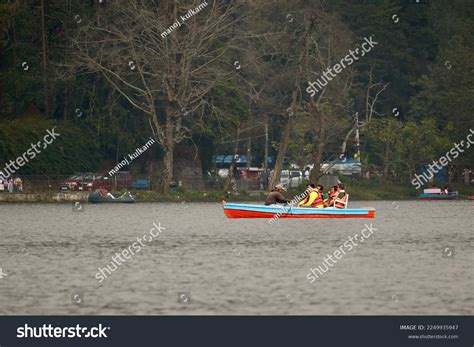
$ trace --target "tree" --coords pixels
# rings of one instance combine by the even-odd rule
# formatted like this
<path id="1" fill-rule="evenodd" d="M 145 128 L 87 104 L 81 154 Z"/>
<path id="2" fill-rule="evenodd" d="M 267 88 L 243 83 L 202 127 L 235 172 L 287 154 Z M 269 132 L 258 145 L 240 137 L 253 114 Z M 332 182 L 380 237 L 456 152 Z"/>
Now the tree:
<path id="1" fill-rule="evenodd" d="M 70 52 L 77 57 L 78 68 L 83 67 L 91 71 L 100 73 L 116 91 L 120 93 L 139 113 L 147 116 L 153 135 L 164 150 L 162 184 L 162 191 L 167 192 L 173 176 L 173 154 L 176 144 L 191 136 L 190 126 L 194 126 L 200 119 L 198 112 L 204 110 L 204 99 L 214 87 L 224 83 L 228 76 L 221 67 L 220 62 L 235 34 L 231 30 L 237 5 L 220 5 L 215 1 L 182 23 L 183 28 L 177 26 L 169 35 L 161 35 L 175 22 L 190 9 L 195 9 L 195 6 L 179 5 L 175 2 L 165 2 L 157 6 L 146 5 L 142 1 L 134 0 L 126 4 L 113 3 L 109 5 L 106 16 L 98 15 L 95 21 L 83 25 L 74 41 L 74 51 Z"/>
<path id="2" fill-rule="evenodd" d="M 289 108 L 289 118 L 283 130 L 277 157 L 275 162 L 274 173 L 271 178 L 269 189 L 272 189 L 276 184 L 279 181 L 283 162 L 286 154 L 290 139 L 290 135 L 293 127 L 293 119 L 291 116 L 296 113 L 299 88 L 303 74 L 303 65 L 306 51 L 307 51 L 310 33 L 314 24 L 315 18 L 306 12 L 304 15 L 304 30 L 302 34 L 302 41 L 300 47 L 300 51 L 297 66 L 298 71 L 294 81 L 290 107 Z"/>
<path id="3" fill-rule="evenodd" d="M 377 146 L 372 147 L 376 156 L 381 162 L 383 166 L 383 176 L 384 180 L 388 180 L 392 162 L 400 161 L 403 156 L 403 143 L 404 139 L 401 137 L 403 125 L 398 119 L 392 118 L 385 118 L 372 121 L 369 141 L 377 142 Z"/>

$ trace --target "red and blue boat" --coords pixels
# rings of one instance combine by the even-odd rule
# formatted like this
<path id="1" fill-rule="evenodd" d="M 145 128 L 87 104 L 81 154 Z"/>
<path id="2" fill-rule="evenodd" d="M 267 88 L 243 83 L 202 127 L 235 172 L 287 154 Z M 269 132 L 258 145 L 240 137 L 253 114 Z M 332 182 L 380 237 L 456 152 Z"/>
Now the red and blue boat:
<path id="1" fill-rule="evenodd" d="M 296 218 L 375 218 L 375 208 L 350 208 L 340 209 L 331 207 L 325 208 L 294 207 L 287 205 L 272 205 L 242 204 L 223 202 L 223 206 L 224 212 L 228 218 Z"/>
<path id="2" fill-rule="evenodd" d="M 438 188 L 433 188 L 429 189 L 424 189 L 424 193 L 419 195 L 418 198 L 422 200 L 455 200 L 459 198 L 459 196 L 458 192 L 445 192 Z"/>

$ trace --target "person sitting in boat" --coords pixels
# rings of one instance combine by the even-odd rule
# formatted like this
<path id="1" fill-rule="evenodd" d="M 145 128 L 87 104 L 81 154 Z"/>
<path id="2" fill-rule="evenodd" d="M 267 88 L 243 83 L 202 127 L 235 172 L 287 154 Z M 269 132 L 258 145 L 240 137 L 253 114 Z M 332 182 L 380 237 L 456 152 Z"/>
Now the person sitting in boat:
<path id="1" fill-rule="evenodd" d="M 280 183 L 275 186 L 275 187 L 268 195 L 265 200 L 265 205 L 270 205 L 280 203 L 289 203 L 290 201 L 291 200 L 285 198 L 282 194 L 282 192 L 286 190 L 283 185 Z"/>
<path id="2" fill-rule="evenodd" d="M 444 189 L 443 189 L 441 194 L 448 195 L 450 194 L 451 190 L 451 189 L 447 183 L 444 187 Z"/>
<path id="3" fill-rule="evenodd" d="M 330 192 L 328 193 L 328 197 L 324 202 L 325 207 L 331 207 L 334 205 L 334 201 L 336 198 L 338 194 L 338 186 L 336 185 L 332 187 Z"/>
<path id="4" fill-rule="evenodd" d="M 335 199 L 334 206 L 335 208 L 339 208 L 342 209 L 346 208 L 347 201 L 348 195 L 345 191 L 345 187 L 343 183 L 339 183 L 338 186 L 338 193 Z"/>
<path id="5" fill-rule="evenodd" d="M 314 184 L 310 184 L 309 183 L 308 188 L 312 188 L 308 196 L 298 204 L 298 207 L 311 207 L 322 208 L 324 207 L 323 190 L 323 186 L 319 185 L 318 184 L 315 188 Z"/>
<path id="6" fill-rule="evenodd" d="M 298 204 L 299 207 L 305 204 L 309 201 L 311 193 L 314 189 L 315 191 L 315 185 L 312 183 L 308 183 L 306 186 L 305 192 L 306 194 L 305 196 Z"/>
<path id="7" fill-rule="evenodd" d="M 115 198 L 105 187 L 101 186 L 99 190 L 99 194 L 102 196 L 106 197 L 107 196 L 113 198 L 111 199 L 115 199 Z"/>

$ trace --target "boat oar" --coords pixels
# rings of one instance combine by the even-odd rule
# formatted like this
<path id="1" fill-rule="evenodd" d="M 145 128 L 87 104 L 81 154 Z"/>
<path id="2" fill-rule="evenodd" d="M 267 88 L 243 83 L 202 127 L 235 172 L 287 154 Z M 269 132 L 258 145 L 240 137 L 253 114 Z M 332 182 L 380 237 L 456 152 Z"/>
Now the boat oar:
<path id="1" fill-rule="evenodd" d="M 469 200 L 474 200 L 474 196 L 469 196 L 461 194 L 458 194 L 459 197 L 461 197 L 465 198 Z"/>
<path id="2" fill-rule="evenodd" d="M 293 199 L 290 200 L 290 201 L 285 204 L 287 205 L 283 205 L 283 208 L 286 209 L 285 215 L 289 214 L 294 206 L 292 205 L 294 205 L 293 201 L 295 200 Z"/>

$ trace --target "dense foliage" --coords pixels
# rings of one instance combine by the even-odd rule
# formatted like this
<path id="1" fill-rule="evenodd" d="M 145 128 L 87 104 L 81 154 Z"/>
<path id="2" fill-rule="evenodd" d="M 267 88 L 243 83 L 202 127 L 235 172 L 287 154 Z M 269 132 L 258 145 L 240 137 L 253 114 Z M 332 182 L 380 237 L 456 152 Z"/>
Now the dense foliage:
<path id="1" fill-rule="evenodd" d="M 363 164 L 381 164 L 385 180 L 408 182 L 419 166 L 432 161 L 468 135 L 470 128 L 474 129 L 474 8 L 471 0 L 374 0 L 294 1 L 278 0 L 226 2 L 208 1 L 209 5 L 164 39 L 160 34 L 180 15 L 197 6 L 196 1 L 128 1 L 123 3 L 90 1 L 20 1 L 4 1 L 0 6 L 0 166 L 18 156 L 49 128 L 56 126 L 62 135 L 41 157 L 22 168 L 22 173 L 69 173 L 73 171 L 104 169 L 103 162 L 112 163 L 141 145 L 150 136 L 156 137 L 159 146 L 142 158 L 157 164 L 134 169 L 148 171 L 173 170 L 173 163 L 186 148 L 195 148 L 204 173 L 212 168 L 212 155 L 233 153 L 235 143 L 238 154 L 252 154 L 254 167 L 262 164 L 265 143 L 264 128 L 267 123 L 269 132 L 269 154 L 275 157 L 282 148 L 291 161 L 304 165 L 337 159 L 343 151 L 351 157 L 355 152 L 353 136 L 341 147 L 354 122 L 356 111 L 362 123 L 360 139 Z M 306 91 L 307 83 L 342 58 L 372 34 L 379 45 L 331 81 L 323 94 L 311 100 Z M 474 153 L 471 149 L 452 162 L 458 172 L 474 165 Z M 290 132 L 288 148 L 281 146 L 285 129 Z"/>

